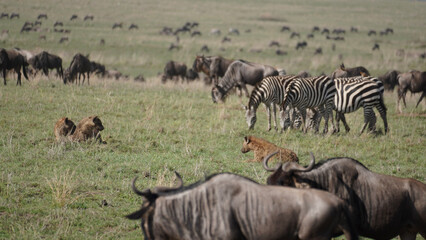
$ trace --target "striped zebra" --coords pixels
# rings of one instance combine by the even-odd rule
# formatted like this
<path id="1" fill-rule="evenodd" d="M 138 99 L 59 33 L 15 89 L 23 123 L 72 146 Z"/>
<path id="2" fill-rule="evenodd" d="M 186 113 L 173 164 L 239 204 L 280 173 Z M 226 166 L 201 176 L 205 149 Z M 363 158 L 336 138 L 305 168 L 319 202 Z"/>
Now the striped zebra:
<path id="1" fill-rule="evenodd" d="M 374 130 L 376 121 L 375 114 L 373 108 L 376 107 L 384 123 L 385 134 L 388 132 L 388 127 L 386 115 L 387 110 L 383 100 L 384 85 L 381 81 L 374 77 L 354 77 L 352 78 L 338 78 L 334 79 L 336 89 L 336 93 L 334 99 L 334 110 L 336 111 L 337 131 L 339 131 L 339 120 L 341 119 L 347 131 L 351 130 L 350 129 L 346 122 L 343 114 L 353 112 L 362 107 L 364 108 L 364 124 L 360 132 L 363 133 L 368 124 L 370 131 Z"/>
<path id="2" fill-rule="evenodd" d="M 307 129 L 306 122 L 306 109 L 318 107 L 320 114 L 324 117 L 325 123 L 323 133 L 328 133 L 328 118 L 332 115 L 334 96 L 336 92 L 336 88 L 332 79 L 327 76 L 317 76 L 319 77 L 301 78 L 295 79 L 286 88 L 282 106 L 282 111 L 281 115 L 283 115 L 285 109 L 290 106 L 298 109 L 302 117 L 302 122 L 303 130 L 306 134 Z M 315 127 L 316 132 L 318 132 L 319 124 L 319 120 Z M 335 128 L 333 118 L 331 118 L 333 128 Z"/>
<path id="3" fill-rule="evenodd" d="M 249 129 L 253 129 L 255 124 L 257 120 L 256 113 L 258 106 L 263 102 L 267 110 L 268 120 L 268 131 L 272 130 L 271 129 L 271 105 L 272 105 L 274 117 L 274 126 L 277 131 L 276 114 L 276 105 L 281 106 L 282 102 L 284 98 L 285 90 L 288 84 L 293 80 L 297 78 L 296 76 L 288 75 L 284 76 L 272 76 L 264 78 L 253 90 L 251 94 L 249 99 L 248 106 L 244 106 L 246 113 L 246 121 L 249 127 Z M 284 129 L 284 124 L 282 124 L 282 128 Z"/>

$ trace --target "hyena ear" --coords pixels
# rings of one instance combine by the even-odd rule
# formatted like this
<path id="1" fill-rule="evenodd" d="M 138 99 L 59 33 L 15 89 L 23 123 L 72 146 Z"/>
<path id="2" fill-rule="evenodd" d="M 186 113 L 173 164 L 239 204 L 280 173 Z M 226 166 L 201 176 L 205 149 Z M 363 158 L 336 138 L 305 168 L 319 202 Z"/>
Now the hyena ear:
<path id="1" fill-rule="evenodd" d="M 248 136 L 246 136 L 245 135 L 244 140 L 247 144 L 248 142 L 249 144 L 250 140 Z"/>
<path id="2" fill-rule="evenodd" d="M 67 116 L 65 119 L 65 123 L 68 124 L 70 124 L 72 122 Z"/>

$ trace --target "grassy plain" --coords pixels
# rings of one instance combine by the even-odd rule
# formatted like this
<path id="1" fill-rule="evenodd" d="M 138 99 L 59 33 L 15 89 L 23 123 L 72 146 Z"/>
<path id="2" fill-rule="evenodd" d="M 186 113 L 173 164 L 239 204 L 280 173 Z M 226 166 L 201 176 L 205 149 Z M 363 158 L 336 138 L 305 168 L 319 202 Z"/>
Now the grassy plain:
<path id="1" fill-rule="evenodd" d="M 122 216 L 137 209 L 141 201 L 130 189 L 131 179 L 137 175 L 140 188 L 174 184 L 174 169 L 183 175 L 185 183 L 192 183 L 211 173 L 231 172 L 247 176 L 263 184 L 268 175 L 259 163 L 246 163 L 253 153 L 245 155 L 240 152 L 244 135 L 255 135 L 295 151 L 303 164 L 308 163 L 309 150 L 319 159 L 340 156 L 354 157 L 375 172 L 413 178 L 426 182 L 426 117 L 425 105 L 414 108 L 418 95 L 408 96 L 408 105 L 403 114 L 396 114 L 396 93 L 385 93 L 390 131 L 388 135 L 358 134 L 363 120 L 362 110 L 346 116 L 353 131 L 329 136 L 302 133 L 297 130 L 282 133 L 266 132 L 266 115 L 262 106 L 258 111 L 258 122 L 254 130 L 248 131 L 240 103 L 246 104 L 246 100 L 231 95 L 225 104 L 213 105 L 210 96 L 210 88 L 199 82 L 188 84 L 161 84 L 157 75 L 169 59 L 182 61 L 190 65 L 204 43 L 210 47 L 212 55 L 219 54 L 229 58 L 240 58 L 284 68 L 291 74 L 305 69 L 314 74 L 329 73 L 343 61 L 348 66 L 363 65 L 374 75 L 379 75 L 391 69 L 406 71 L 412 69 L 425 70 L 425 60 L 418 57 L 426 50 L 425 14 L 426 3 L 414 1 L 277 1 L 260 2 L 256 1 L 138 1 L 134 0 L 118 1 L 57 1 L 49 0 L 19 1 L 5 0 L 0 3 L 3 12 L 19 12 L 19 20 L 0 20 L 0 30 L 9 29 L 9 35 L 1 35 L 1 48 L 19 47 L 35 52 L 45 50 L 60 55 L 67 67 L 73 55 L 78 52 L 89 54 L 91 59 L 134 76 L 142 73 L 148 80 L 144 83 L 93 78 L 90 86 L 64 86 L 59 79 L 40 77 L 23 82 L 23 87 L 16 87 L 14 77 L 9 77 L 8 86 L 0 86 L 0 239 L 141 239 L 139 223 L 125 220 Z M 85 143 L 54 144 L 53 127 L 57 119 L 66 115 L 77 123 L 82 117 L 98 114 L 106 127 L 102 135 L 107 144 Z M 336 42 L 336 51 L 331 50 L 331 42 L 317 32 L 304 51 L 297 51 L 293 48 L 299 40 L 279 31 L 284 24 L 301 33 L 301 40 L 305 40 L 313 26 L 348 29 L 352 26 L 358 27 L 359 33 L 346 33 L 344 42 Z M 185 35 L 180 37 L 181 51 L 167 51 L 169 44 L 175 41 L 174 37 L 159 35 L 162 26 L 179 27 L 188 21 L 197 21 L 203 36 L 195 38 Z M 24 21 L 34 21 L 39 13 L 47 13 L 49 18 L 43 21 L 42 28 L 49 28 L 50 32 L 19 33 Z M 61 34 L 52 32 L 53 23 L 58 20 L 64 22 L 64 29 L 71 29 L 68 43 L 58 44 Z M 279 41 L 288 55 L 278 57 L 268 45 L 271 40 Z M 232 42 L 222 44 L 221 40 L 229 27 L 239 28 L 241 36 L 231 36 Z M 367 37 L 367 31 L 371 29 L 379 31 L 389 27 L 394 28 L 394 35 Z M 208 35 L 211 28 L 222 29 L 222 36 L 216 37 Z M 124 22 L 124 29 L 112 31 L 113 22 Z M 324 55 L 313 56 L 315 48 L 323 46 Z M 94 15 L 94 22 L 85 22 L 81 19 L 88 14 Z M 138 24 L 139 30 L 127 31 L 130 22 Z M 371 52 L 374 42 L 380 43 L 381 51 Z M 73 23 L 68 20 L 74 12 L 80 18 Z M 377 126 L 383 131 L 383 122 L 378 117 Z M 404 49 L 404 56 L 396 55 L 397 49 Z M 98 43 L 102 37 L 107 42 L 103 47 Z M 46 41 L 38 39 L 40 35 L 46 35 Z M 249 51 L 253 49 L 261 49 L 261 53 Z"/>

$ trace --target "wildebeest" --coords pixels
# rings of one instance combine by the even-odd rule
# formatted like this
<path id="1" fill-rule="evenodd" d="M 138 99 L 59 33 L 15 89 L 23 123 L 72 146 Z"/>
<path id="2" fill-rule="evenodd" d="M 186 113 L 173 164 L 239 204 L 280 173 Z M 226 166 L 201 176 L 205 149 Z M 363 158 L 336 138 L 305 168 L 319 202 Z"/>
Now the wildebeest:
<path id="1" fill-rule="evenodd" d="M 191 68 L 190 68 L 188 69 L 187 70 L 186 76 L 187 80 L 187 81 L 192 80 L 200 79 L 199 78 L 199 77 L 198 73 Z"/>
<path id="2" fill-rule="evenodd" d="M 46 19 L 48 18 L 47 15 L 47 14 L 39 14 L 37 18 L 38 19 L 44 19 L 42 18 Z"/>
<path id="3" fill-rule="evenodd" d="M 289 162 L 274 168 L 268 168 L 267 163 L 272 154 L 266 157 L 263 162 L 265 170 L 273 172 L 267 179 L 267 184 L 288 186 L 300 188 L 314 188 L 331 192 L 345 201 L 348 205 L 359 234 L 365 237 L 376 239 L 390 239 L 399 235 L 402 240 L 415 239 L 417 232 L 426 238 L 426 185 L 414 179 L 402 178 L 380 174 L 372 172 L 359 162 L 351 158 L 342 157 L 329 159 L 319 164 L 315 164 L 315 158 L 311 152 L 312 159 L 308 167 L 303 167 L 296 163 Z"/>
<path id="4" fill-rule="evenodd" d="M 288 26 L 282 26 L 280 31 L 282 32 L 287 31 L 291 31 L 291 28 Z"/>
<path id="5" fill-rule="evenodd" d="M 63 26 L 63 22 L 57 21 L 54 23 L 54 27 L 59 26 Z"/>
<path id="6" fill-rule="evenodd" d="M 91 72 L 102 77 L 105 76 L 106 72 L 106 69 L 104 65 L 94 61 L 89 62 L 91 63 Z"/>
<path id="7" fill-rule="evenodd" d="M 59 41 L 59 43 L 62 43 L 70 40 L 69 39 L 68 37 L 61 37 Z"/>
<path id="8" fill-rule="evenodd" d="M 18 13 L 11 13 L 10 15 L 10 19 L 17 18 L 19 19 L 20 18 L 20 14 Z"/>
<path id="9" fill-rule="evenodd" d="M 47 77 L 48 75 L 48 70 L 51 69 L 56 69 L 57 74 L 63 79 L 63 75 L 62 60 L 59 56 L 52 54 L 49 53 L 45 51 L 42 51 L 42 52 L 36 55 L 32 58 L 29 61 L 34 70 L 43 70 L 43 72 Z"/>
<path id="10" fill-rule="evenodd" d="M 123 25 L 123 23 L 114 23 L 112 27 L 112 29 L 119 28 L 121 29 Z"/>
<path id="11" fill-rule="evenodd" d="M 88 85 L 90 85 L 89 80 L 90 77 L 89 74 L 92 68 L 90 60 L 85 56 L 79 53 L 77 53 L 73 58 L 68 69 L 65 72 L 63 80 L 65 85 L 68 82 L 74 82 L 78 73 L 78 84 L 80 84 L 80 79 L 82 74 L 83 76 L 83 80 L 82 84 L 84 84 L 85 78 L 85 74 L 87 75 L 87 79 Z"/>
<path id="12" fill-rule="evenodd" d="M 361 76 L 361 75 L 363 72 L 365 76 L 370 76 L 370 74 L 368 70 L 365 67 L 361 66 L 356 67 L 352 68 L 346 68 L 343 63 L 340 66 L 340 68 L 335 70 L 331 75 L 330 77 L 333 79 L 336 78 L 353 77 L 357 76 Z"/>
<path id="13" fill-rule="evenodd" d="M 339 198 L 327 192 L 311 189 L 299 189 L 261 185 L 250 179 L 238 175 L 227 173 L 212 175 L 201 181 L 185 187 L 179 175 L 175 173 L 180 181 L 180 186 L 173 188 L 158 187 L 153 189 L 138 190 L 135 186 L 136 177 L 132 185 L 133 191 L 145 199 L 140 210 L 126 216 L 128 219 L 137 220 L 141 219 L 141 227 L 145 239 L 174 239 L 189 240 L 222 239 L 232 240 L 241 239 L 261 239 L 265 240 L 280 239 L 294 240 L 299 239 L 329 239 L 336 234 L 344 233 L 347 239 L 359 239 L 350 218 L 346 204 Z"/>
<path id="14" fill-rule="evenodd" d="M 182 82 L 186 79 L 186 74 L 187 68 L 186 64 L 173 61 L 168 61 L 170 62 L 167 62 L 164 68 L 164 72 L 161 80 L 164 84 L 167 80 L 168 79 L 173 80 L 174 77 L 176 77 L 178 81 L 179 76 L 181 78 Z"/>
<path id="15" fill-rule="evenodd" d="M 219 78 L 224 76 L 229 66 L 234 60 L 230 59 L 227 59 L 220 56 L 196 56 L 196 57 L 193 64 L 193 69 L 198 72 L 202 72 L 204 73 L 212 79 L 214 84 L 218 84 Z"/>
<path id="16" fill-rule="evenodd" d="M 375 43 L 372 49 L 372 51 L 376 50 L 380 50 L 380 45 L 377 43 Z"/>
<path id="17" fill-rule="evenodd" d="M 396 85 L 398 85 L 398 81 L 397 77 L 400 72 L 395 70 L 392 70 L 387 72 L 383 75 L 378 77 L 379 80 L 383 82 L 384 88 L 385 90 L 389 91 L 393 91 Z"/>
<path id="18" fill-rule="evenodd" d="M 1 48 L 0 51 L 0 70 L 2 70 L 2 72 L 4 80 L 4 85 L 6 85 L 6 77 L 7 71 L 5 70 L 9 70 L 14 69 L 18 76 L 17 81 L 17 85 L 22 85 L 21 82 L 21 67 L 25 78 L 28 80 L 27 71 L 26 73 L 26 68 L 28 64 L 25 60 L 25 59 L 18 51 L 14 49 L 8 50 Z"/>
<path id="19" fill-rule="evenodd" d="M 89 20 L 93 21 L 94 17 L 93 15 L 87 15 L 84 17 L 84 21 Z"/>
<path id="20" fill-rule="evenodd" d="M 422 72 L 415 70 L 413 70 L 407 73 L 403 73 L 399 74 L 397 78 L 398 80 L 399 85 L 398 92 L 398 106 L 399 112 L 402 112 L 400 105 L 400 101 L 402 97 L 404 105 L 406 107 L 405 95 L 408 90 L 413 93 L 423 92 L 417 103 L 416 108 L 422 100 L 426 95 L 426 72 Z"/>
<path id="21" fill-rule="evenodd" d="M 295 48 L 297 51 L 299 48 L 303 49 L 307 46 L 307 42 L 305 41 L 301 41 L 303 42 L 298 42 Z"/>
<path id="22" fill-rule="evenodd" d="M 75 14 L 73 14 L 70 19 L 70 21 L 71 21 L 78 18 L 79 17 Z"/>
<path id="23" fill-rule="evenodd" d="M 132 23 L 129 27 L 129 30 L 136 29 L 138 29 L 138 25 Z"/>
<path id="24" fill-rule="evenodd" d="M 246 84 L 252 85 L 253 86 L 260 82 L 264 78 L 270 76 L 278 76 L 278 71 L 274 67 L 267 65 L 255 63 L 248 62 L 243 60 L 236 60 L 230 64 L 225 74 L 218 84 L 213 87 L 211 93 L 213 102 L 223 101 L 228 93 L 232 88 L 236 86 L 242 88 L 244 91 L 246 96 L 249 97 L 249 93 Z"/>

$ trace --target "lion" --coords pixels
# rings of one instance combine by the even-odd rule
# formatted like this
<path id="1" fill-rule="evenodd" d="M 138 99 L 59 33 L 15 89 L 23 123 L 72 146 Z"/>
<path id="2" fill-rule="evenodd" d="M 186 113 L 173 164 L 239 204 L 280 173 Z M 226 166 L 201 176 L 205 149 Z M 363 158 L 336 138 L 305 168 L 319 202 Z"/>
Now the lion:
<path id="1" fill-rule="evenodd" d="M 54 133 L 56 138 L 56 142 L 60 142 L 66 140 L 68 136 L 74 134 L 76 127 L 76 126 L 73 121 L 72 121 L 67 117 L 63 117 L 57 121 L 54 127 Z"/>
<path id="2" fill-rule="evenodd" d="M 71 141 L 75 141 L 79 142 L 88 140 L 89 139 L 94 138 L 100 142 L 100 143 L 104 143 L 101 138 L 100 131 L 104 130 L 104 126 L 103 126 L 101 121 L 98 116 L 91 116 L 89 117 L 83 118 L 78 124 L 74 133 L 70 137 Z"/>
<path id="3" fill-rule="evenodd" d="M 279 151 L 279 154 L 277 154 L 273 157 L 281 162 L 285 162 L 292 161 L 297 162 L 299 161 L 297 155 L 291 150 L 279 147 L 274 144 L 267 141 L 261 138 L 253 136 L 245 136 L 244 139 L 243 146 L 241 150 L 242 153 L 246 153 L 253 150 L 254 152 L 254 159 L 247 160 L 250 162 L 260 162 L 268 155 L 276 151 Z"/>

